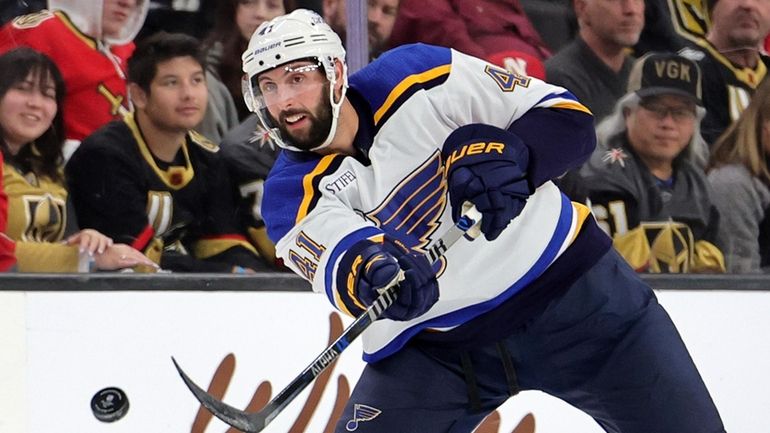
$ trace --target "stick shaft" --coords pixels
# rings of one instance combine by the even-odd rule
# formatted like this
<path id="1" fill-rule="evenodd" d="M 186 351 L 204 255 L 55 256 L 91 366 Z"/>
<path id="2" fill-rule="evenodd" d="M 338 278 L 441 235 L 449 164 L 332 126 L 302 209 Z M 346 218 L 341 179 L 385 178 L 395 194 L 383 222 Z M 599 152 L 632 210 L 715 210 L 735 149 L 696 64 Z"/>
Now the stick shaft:
<path id="1" fill-rule="evenodd" d="M 265 413 L 266 425 L 279 413 L 319 375 L 365 330 L 391 305 L 395 302 L 398 285 L 391 285 L 385 289 L 377 299 L 350 325 L 343 332 L 332 344 L 328 347 L 297 377 L 274 398 L 261 412 Z M 475 208 L 468 212 L 440 238 L 428 247 L 426 254 L 431 263 L 437 262 L 455 242 L 475 226 L 479 219 L 478 214 L 471 215 Z"/>
<path id="2" fill-rule="evenodd" d="M 217 417 L 228 424 L 244 432 L 251 433 L 260 432 L 319 375 L 366 329 L 396 300 L 398 285 L 394 283 L 384 289 L 378 298 L 327 348 L 260 411 L 251 413 L 235 408 L 215 398 L 197 385 L 186 375 L 172 356 L 175 367 L 185 383 L 201 404 Z M 440 238 L 428 248 L 426 254 L 433 264 L 440 259 L 451 246 L 462 236 L 472 239 L 480 234 L 478 227 L 482 215 L 472 207 L 465 211 L 461 219 Z"/>

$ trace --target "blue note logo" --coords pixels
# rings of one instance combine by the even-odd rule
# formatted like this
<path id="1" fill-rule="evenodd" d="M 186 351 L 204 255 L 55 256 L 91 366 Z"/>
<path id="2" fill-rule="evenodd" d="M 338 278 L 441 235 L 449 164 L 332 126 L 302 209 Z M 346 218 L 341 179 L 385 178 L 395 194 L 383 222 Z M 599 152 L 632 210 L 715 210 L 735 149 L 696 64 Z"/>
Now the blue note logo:
<path id="1" fill-rule="evenodd" d="M 376 418 L 382 411 L 373 407 L 361 404 L 355 404 L 353 411 L 353 418 L 346 423 L 346 430 L 352 432 L 357 430 L 359 422 L 365 422 L 370 421 Z"/>

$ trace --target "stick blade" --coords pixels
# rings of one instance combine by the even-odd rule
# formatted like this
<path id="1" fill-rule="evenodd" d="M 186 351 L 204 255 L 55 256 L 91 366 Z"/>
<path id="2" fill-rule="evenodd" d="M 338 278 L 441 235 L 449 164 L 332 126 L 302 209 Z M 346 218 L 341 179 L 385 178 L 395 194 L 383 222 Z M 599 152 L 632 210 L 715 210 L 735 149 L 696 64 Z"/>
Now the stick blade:
<path id="1" fill-rule="evenodd" d="M 215 416 L 227 424 L 240 430 L 245 433 L 256 433 L 262 431 L 267 425 L 265 417 L 259 412 L 251 414 L 233 407 L 217 399 L 205 391 L 192 381 L 181 368 L 175 359 L 172 356 L 172 361 L 179 374 L 187 386 L 199 402 Z"/>

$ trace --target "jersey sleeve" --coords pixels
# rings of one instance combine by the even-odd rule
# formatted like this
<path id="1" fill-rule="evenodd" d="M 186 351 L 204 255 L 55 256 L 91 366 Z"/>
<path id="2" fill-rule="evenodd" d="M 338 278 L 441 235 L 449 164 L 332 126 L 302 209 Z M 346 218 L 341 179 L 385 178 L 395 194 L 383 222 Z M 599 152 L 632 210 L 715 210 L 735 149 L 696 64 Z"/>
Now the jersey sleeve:
<path id="1" fill-rule="evenodd" d="M 46 242 L 16 242 L 16 248 L 17 266 L 19 272 L 38 272 L 61 273 L 78 272 L 81 264 L 77 245 L 68 245 Z"/>
<path id="2" fill-rule="evenodd" d="M 311 283 L 314 291 L 326 294 L 334 306 L 344 313 L 352 315 L 352 298 L 348 291 L 347 276 L 351 273 L 340 267 L 346 252 L 355 244 L 364 240 L 380 241 L 385 233 L 355 210 L 360 208 L 357 198 L 359 194 L 358 178 L 369 175 L 354 158 L 338 155 L 329 155 L 322 158 L 311 157 L 308 161 L 290 163 L 288 155 L 294 153 L 284 152 L 279 158 L 265 185 L 265 194 L 263 209 L 269 235 L 276 243 L 276 254 L 288 267 Z"/>
<path id="3" fill-rule="evenodd" d="M 594 216 L 600 227 L 611 237 L 625 234 L 630 230 L 638 226 L 640 222 L 638 200 L 643 196 L 637 189 L 632 180 L 640 175 L 631 161 L 626 161 L 623 166 L 605 163 L 600 155 L 594 155 L 589 162 L 580 170 L 578 182 L 582 190 L 586 195 Z"/>
<path id="4" fill-rule="evenodd" d="M 504 69 L 452 50 L 451 70 L 447 83 L 435 92 L 436 104 L 446 108 L 449 121 L 457 127 L 472 123 L 484 123 L 507 129 L 517 135 L 529 149 L 530 163 L 527 176 L 535 188 L 571 169 L 579 166 L 588 159 L 596 145 L 596 140 L 593 117 L 589 109 L 579 102 L 575 96 L 564 88 L 552 85 L 535 78 L 513 73 Z"/>
<path id="5" fill-rule="evenodd" d="M 220 145 L 220 152 L 224 160 L 236 191 L 235 196 L 239 226 L 246 232 L 248 239 L 267 263 L 275 264 L 275 245 L 268 237 L 262 214 L 262 203 L 264 195 L 264 183 L 270 169 L 274 164 L 279 150 L 274 148 L 266 140 L 266 135 L 260 133 L 261 127 L 257 121 L 256 115 L 252 115 L 226 135 Z"/>
<path id="6" fill-rule="evenodd" d="M 264 263 L 260 259 L 255 248 L 247 239 L 237 222 L 236 207 L 233 194 L 234 188 L 221 153 L 207 153 L 208 159 L 205 164 L 199 164 L 196 168 L 200 177 L 207 178 L 205 196 L 201 198 L 207 211 L 201 230 L 194 242 L 194 257 L 203 260 L 228 264 L 227 269 L 235 265 L 256 270 L 264 268 Z"/>
<path id="7" fill-rule="evenodd" d="M 593 115 L 570 91 L 532 77 L 521 75 L 451 49 L 421 44 L 400 47 L 387 53 L 351 78 L 351 87 L 365 97 L 371 111 L 374 132 L 385 129 L 389 120 L 396 122 L 400 110 L 413 100 L 424 110 L 430 110 L 438 122 L 430 132 L 437 148 L 441 149 L 444 138 L 457 128 L 470 124 L 485 124 L 509 130 L 521 138 L 529 149 L 530 160 L 528 175 L 533 186 L 537 187 L 581 164 L 588 158 L 596 145 Z"/>

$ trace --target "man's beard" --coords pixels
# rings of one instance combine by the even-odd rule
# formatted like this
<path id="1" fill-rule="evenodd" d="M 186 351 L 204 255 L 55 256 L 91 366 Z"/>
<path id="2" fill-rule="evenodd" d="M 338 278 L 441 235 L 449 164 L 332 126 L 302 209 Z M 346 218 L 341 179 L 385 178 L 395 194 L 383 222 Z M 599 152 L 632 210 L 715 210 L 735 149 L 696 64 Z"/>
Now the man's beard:
<path id="1" fill-rule="evenodd" d="M 272 115 L 268 113 L 273 124 L 278 126 L 282 137 L 292 145 L 299 149 L 308 151 L 322 145 L 330 133 L 332 122 L 332 116 L 331 107 L 329 101 L 329 88 L 325 86 L 322 92 L 321 101 L 318 105 L 317 115 L 305 110 L 288 110 L 278 114 L 281 121 L 277 121 Z M 285 118 L 295 114 L 303 114 L 311 124 L 308 132 L 305 137 L 298 137 L 288 131 L 285 125 Z"/>

